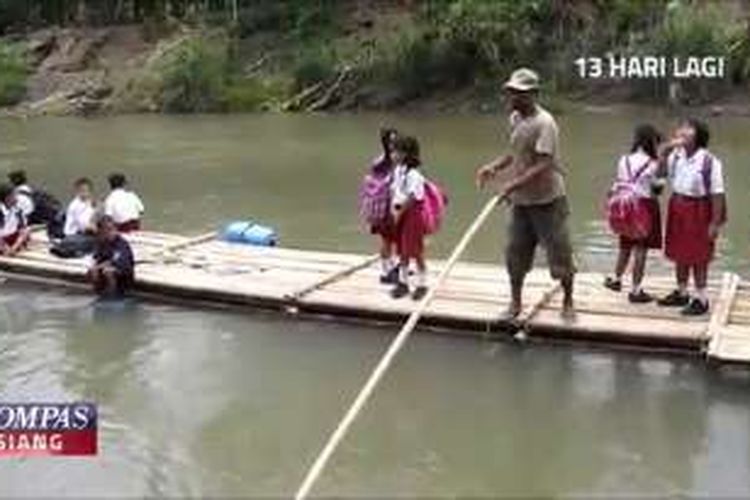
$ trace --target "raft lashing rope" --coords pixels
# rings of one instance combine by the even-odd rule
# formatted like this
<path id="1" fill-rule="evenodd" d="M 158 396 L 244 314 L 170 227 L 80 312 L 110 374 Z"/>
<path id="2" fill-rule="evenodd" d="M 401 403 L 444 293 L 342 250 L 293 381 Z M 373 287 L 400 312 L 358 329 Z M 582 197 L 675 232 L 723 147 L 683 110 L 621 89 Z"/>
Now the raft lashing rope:
<path id="1" fill-rule="evenodd" d="M 277 246 L 278 242 L 278 236 L 276 232 L 273 228 L 257 223 L 251 220 L 240 220 L 231 222 L 225 225 L 220 232 L 220 237 L 223 241 L 259 246 Z"/>
<path id="2" fill-rule="evenodd" d="M 303 500 L 307 498 L 312 488 L 324 469 L 332 455 L 365 405 L 386 372 L 416 326 L 423 313 L 435 297 L 437 291 L 444 282 L 469 243 L 494 209 L 503 198 L 500 194 L 495 196 L 489 200 L 455 247 L 438 276 L 435 282 L 410 315 L 380 360 L 353 402 L 328 439 L 325 445 L 310 468 L 295 495 L 295 500 Z"/>

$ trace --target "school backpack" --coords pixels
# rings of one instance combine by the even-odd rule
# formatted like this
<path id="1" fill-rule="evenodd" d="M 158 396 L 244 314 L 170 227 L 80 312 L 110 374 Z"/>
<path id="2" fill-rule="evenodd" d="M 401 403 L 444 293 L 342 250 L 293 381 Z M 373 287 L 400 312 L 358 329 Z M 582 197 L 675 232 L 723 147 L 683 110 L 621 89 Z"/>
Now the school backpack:
<path id="1" fill-rule="evenodd" d="M 359 190 L 359 210 L 360 220 L 365 224 L 370 226 L 378 224 L 387 219 L 390 208 L 390 186 L 392 177 L 390 174 L 378 175 L 372 172 L 368 172 L 364 177 Z"/>
<path id="2" fill-rule="evenodd" d="M 438 184 L 426 178 L 424 188 L 425 197 L 422 206 L 422 213 L 426 235 L 433 234 L 437 232 L 440 228 L 445 215 L 446 209 L 448 202 L 448 197 Z"/>
<path id="3" fill-rule="evenodd" d="M 610 228 L 615 234 L 634 240 L 641 240 L 647 238 L 651 231 L 652 220 L 648 208 L 642 203 L 635 189 L 636 182 L 645 172 L 652 160 L 648 160 L 633 174 L 627 155 L 625 159 L 629 179 L 615 181 L 608 195 L 606 207 L 607 217 Z"/>
<path id="4" fill-rule="evenodd" d="M 33 212 L 29 216 L 28 224 L 46 224 L 54 221 L 58 219 L 62 210 L 62 205 L 58 199 L 51 194 L 41 189 L 32 189 L 24 187 L 16 190 L 17 194 L 30 198 L 33 204 L 34 208 Z"/>
<path id="5" fill-rule="evenodd" d="M 702 175 L 704 187 L 707 196 L 711 197 L 713 160 L 713 155 L 705 151 L 703 164 L 701 173 Z M 722 224 L 726 222 L 728 217 L 727 210 L 727 205 L 725 202 L 720 219 L 720 223 Z"/>

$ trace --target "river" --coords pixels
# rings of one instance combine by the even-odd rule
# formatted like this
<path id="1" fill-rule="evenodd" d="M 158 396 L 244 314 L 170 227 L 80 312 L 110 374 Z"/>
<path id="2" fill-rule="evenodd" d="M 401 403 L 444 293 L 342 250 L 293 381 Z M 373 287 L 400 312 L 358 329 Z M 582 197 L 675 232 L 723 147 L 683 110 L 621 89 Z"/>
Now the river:
<path id="1" fill-rule="evenodd" d="M 282 318 L 270 314 L 215 311 L 141 302 L 114 309 L 96 305 L 88 295 L 50 287 L 8 282 L 0 285 L 0 401 L 95 400 L 100 412 L 100 454 L 97 458 L 0 460 L 0 496 L 92 497 L 111 496 L 195 496 L 234 497 L 290 495 L 395 329 Z M 690 358 L 551 345 L 527 347 L 419 334 L 411 340 L 320 481 L 316 493 L 329 496 L 449 496 L 750 495 L 750 376 L 743 370 L 715 371 Z M 359 230 L 356 218 L 356 187 L 366 163 L 377 151 L 377 128 L 386 123 L 416 134 L 421 141 L 426 173 L 448 188 L 450 220 L 428 249 L 433 257 L 445 256 L 486 198 L 473 189 L 473 168 L 503 150 L 504 118 L 495 116 L 410 116 L 365 114 L 324 116 L 128 116 L 87 120 L 64 118 L 0 121 L 0 172 L 23 166 L 37 182 L 62 195 L 76 176 L 89 175 L 102 192 L 107 172 L 124 170 L 147 204 L 147 228 L 198 234 L 231 219 L 254 218 L 278 229 L 284 246 L 370 252 L 374 243 Z M 560 119 L 575 242 L 581 268 L 604 271 L 613 264 L 613 242 L 601 220 L 603 195 L 612 177 L 615 158 L 627 148 L 633 125 L 648 119 L 666 128 L 674 120 L 654 110 L 631 108 L 567 112 Z M 744 171 L 750 152 L 747 118 L 712 118 L 712 149 L 724 160 L 730 199 L 730 223 L 721 241 L 718 268 L 750 271 L 750 222 L 743 211 L 750 181 Z M 500 210 L 467 252 L 467 259 L 497 262 L 503 242 L 505 215 Z M 655 255 L 649 268 L 665 272 L 670 268 Z"/>

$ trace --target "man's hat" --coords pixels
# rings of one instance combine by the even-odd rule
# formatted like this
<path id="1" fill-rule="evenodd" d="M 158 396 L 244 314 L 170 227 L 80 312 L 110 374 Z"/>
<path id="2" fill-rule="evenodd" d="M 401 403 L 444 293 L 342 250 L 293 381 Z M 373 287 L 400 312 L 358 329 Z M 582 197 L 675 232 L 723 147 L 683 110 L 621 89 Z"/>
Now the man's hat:
<path id="1" fill-rule="evenodd" d="M 525 92 L 539 89 L 539 75 L 534 71 L 527 68 L 521 68 L 514 71 L 508 81 L 504 82 L 503 89 L 513 90 Z"/>

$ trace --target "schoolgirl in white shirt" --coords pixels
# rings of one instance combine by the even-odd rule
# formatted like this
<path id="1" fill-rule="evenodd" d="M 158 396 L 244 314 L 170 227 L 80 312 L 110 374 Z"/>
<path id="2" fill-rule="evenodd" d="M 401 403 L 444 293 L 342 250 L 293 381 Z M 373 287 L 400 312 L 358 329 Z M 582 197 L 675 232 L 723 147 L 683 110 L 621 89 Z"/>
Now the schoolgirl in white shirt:
<path id="1" fill-rule="evenodd" d="M 696 119 L 688 119 L 675 131 L 674 138 L 664 149 L 660 157 L 660 167 L 668 176 L 672 194 L 670 198 L 665 236 L 665 255 L 675 263 L 677 288 L 658 302 L 664 306 L 680 306 L 684 315 L 702 315 L 709 311 L 709 302 L 706 291 L 709 267 L 714 255 L 715 245 L 720 229 L 726 220 L 726 202 L 722 162 L 708 150 L 710 134 L 706 124 Z M 688 292 L 688 281 L 692 274 L 696 293 L 691 297 Z"/>
<path id="2" fill-rule="evenodd" d="M 661 183 L 659 178 L 658 149 L 662 136 L 652 125 L 644 124 L 635 129 L 633 142 L 630 152 L 619 159 L 617 170 L 617 183 L 627 183 L 637 196 L 643 212 L 648 214 L 650 219 L 650 232 L 645 238 L 636 240 L 623 236 L 619 236 L 619 247 L 614 276 L 605 279 L 605 287 L 618 292 L 622 289 L 622 277 L 629 263 L 632 253 L 633 259 L 631 291 L 627 297 L 631 303 L 650 303 L 655 299 L 641 287 L 644 276 L 648 249 L 660 249 L 662 245 L 662 232 L 661 213 L 657 193 Z"/>
<path id="3" fill-rule="evenodd" d="M 395 224 L 395 237 L 399 260 L 399 270 L 398 281 L 391 293 L 393 298 L 400 298 L 409 294 L 409 262 L 415 261 L 417 268 L 417 283 L 412 295 L 414 300 L 419 300 L 427 294 L 426 279 L 426 267 L 424 255 L 424 241 L 426 230 L 421 208 L 425 198 L 425 179 L 419 169 L 421 164 L 418 140 L 413 137 L 398 137 L 394 150 L 394 158 L 397 165 L 394 170 L 391 187 L 391 203 Z"/>
<path id="4" fill-rule="evenodd" d="M 119 232 L 125 233 L 140 230 L 141 226 L 141 217 L 144 211 L 144 207 L 142 202 L 138 195 L 128 189 L 128 184 L 124 175 L 120 173 L 114 173 L 109 176 L 110 192 L 104 203 L 104 213 L 112 218 Z"/>

